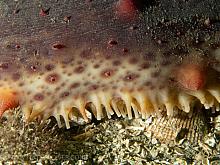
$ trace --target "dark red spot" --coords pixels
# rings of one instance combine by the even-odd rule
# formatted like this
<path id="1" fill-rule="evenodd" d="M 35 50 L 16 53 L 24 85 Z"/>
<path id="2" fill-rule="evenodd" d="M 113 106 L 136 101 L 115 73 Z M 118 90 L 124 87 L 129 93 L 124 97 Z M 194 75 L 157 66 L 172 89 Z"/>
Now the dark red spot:
<path id="1" fill-rule="evenodd" d="M 104 70 L 101 74 L 101 76 L 106 78 L 110 77 L 114 74 L 114 70 L 110 69 L 108 69 Z"/>
<path id="2" fill-rule="evenodd" d="M 36 101 L 40 101 L 44 100 L 44 95 L 40 93 L 38 93 L 34 95 L 34 98 Z"/>
<path id="3" fill-rule="evenodd" d="M 59 50 L 65 48 L 66 48 L 66 46 L 62 44 L 58 43 L 56 43 L 52 45 L 52 49 L 55 50 Z"/>
<path id="4" fill-rule="evenodd" d="M 146 63 L 141 64 L 141 66 L 139 66 L 143 69 L 146 69 L 150 67 L 150 65 L 147 61 Z"/>
<path id="5" fill-rule="evenodd" d="M 18 85 L 21 87 L 24 85 L 23 81 L 22 83 L 21 81 Z"/>
<path id="6" fill-rule="evenodd" d="M 82 63 L 83 65 L 83 61 L 79 60 L 81 61 L 77 61 L 77 64 L 81 65 Z"/>
<path id="7" fill-rule="evenodd" d="M 119 43 L 115 40 L 112 39 L 108 41 L 108 45 L 111 46 L 117 45 Z"/>
<path id="8" fill-rule="evenodd" d="M 172 76 L 171 75 L 168 79 L 169 83 L 176 83 L 177 82 L 175 78 Z"/>
<path id="9" fill-rule="evenodd" d="M 90 83 L 88 81 L 83 84 L 84 86 L 88 86 Z"/>
<path id="10" fill-rule="evenodd" d="M 70 93 L 66 91 L 62 93 L 61 94 L 62 99 L 63 98 L 69 96 Z"/>
<path id="11" fill-rule="evenodd" d="M 9 64 L 7 63 L 2 63 L 1 65 L 0 63 L 0 68 L 4 70 L 5 70 L 9 68 Z"/>
<path id="12" fill-rule="evenodd" d="M 116 60 L 117 61 L 113 61 L 113 65 L 116 66 L 118 66 L 122 63 L 120 61 Z"/>
<path id="13" fill-rule="evenodd" d="M 45 68 L 47 71 L 51 71 L 56 67 L 52 64 L 47 64 L 46 66 L 45 64 Z"/>
<path id="14" fill-rule="evenodd" d="M 69 87 L 72 89 L 74 89 L 80 86 L 80 83 L 76 82 L 74 83 Z"/>
<path id="15" fill-rule="evenodd" d="M 22 47 L 20 45 L 16 44 L 15 47 L 16 49 L 20 49 Z"/>
<path id="16" fill-rule="evenodd" d="M 99 86 L 95 84 L 88 87 L 90 88 L 87 89 L 91 90 L 95 90 L 99 88 Z"/>
<path id="17" fill-rule="evenodd" d="M 155 87 L 152 82 L 148 81 L 147 80 L 144 84 L 144 86 L 149 87 L 147 88 L 153 90 Z"/>
<path id="18" fill-rule="evenodd" d="M 124 79 L 126 81 L 132 81 L 139 77 L 137 74 L 129 74 L 125 76 Z"/>
<path id="19" fill-rule="evenodd" d="M 45 16 L 49 15 L 50 8 L 46 9 L 45 11 L 45 9 L 41 9 L 39 14 L 41 15 L 39 16 Z"/>
<path id="20" fill-rule="evenodd" d="M 160 75 L 160 71 L 154 71 L 156 72 L 152 72 L 151 75 L 154 79 L 155 78 L 159 76 Z"/>
<path id="21" fill-rule="evenodd" d="M 46 81 L 49 83 L 53 84 L 58 82 L 59 78 L 59 75 L 55 73 L 53 74 L 51 74 L 46 77 Z"/>
<path id="22" fill-rule="evenodd" d="M 125 54 L 126 53 L 129 51 L 127 48 L 123 48 L 122 50 Z"/>
<path id="23" fill-rule="evenodd" d="M 133 57 L 129 59 L 129 63 L 132 64 L 136 64 L 138 61 L 138 59 L 134 57 Z"/>
<path id="24" fill-rule="evenodd" d="M 94 67 L 95 68 L 99 68 L 101 66 L 99 64 L 95 64 Z"/>
<path id="25" fill-rule="evenodd" d="M 29 67 L 34 71 L 38 70 L 37 69 L 37 68 L 38 67 L 34 66 Z"/>
<path id="26" fill-rule="evenodd" d="M 75 73 L 81 73 L 86 69 L 82 66 L 78 66 L 80 67 L 76 67 L 74 70 Z"/>
<path id="27" fill-rule="evenodd" d="M 15 81 L 19 80 L 21 76 L 20 73 L 15 73 L 13 74 L 12 75 L 12 79 Z"/>

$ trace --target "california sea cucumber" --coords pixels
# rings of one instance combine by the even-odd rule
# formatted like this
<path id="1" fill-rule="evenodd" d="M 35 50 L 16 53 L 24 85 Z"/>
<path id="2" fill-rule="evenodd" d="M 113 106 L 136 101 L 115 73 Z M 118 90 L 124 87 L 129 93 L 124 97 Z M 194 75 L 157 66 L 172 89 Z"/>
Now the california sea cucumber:
<path id="1" fill-rule="evenodd" d="M 220 2 L 205 0 L 198 2 L 194 0 L 187 1 L 157 0 L 148 1 L 128 0 L 114 0 L 102 1 L 98 0 L 88 1 L 77 0 L 67 1 L 42 1 L 1 1 L 0 6 L 0 34 L 1 38 L 0 43 L 1 47 L 0 56 L 0 81 L 1 101 L 0 112 L 1 116 L 6 110 L 20 106 L 27 120 L 39 119 L 45 120 L 51 116 L 55 117 L 60 127 L 60 116 L 64 119 L 66 127 L 70 127 L 69 120 L 77 121 L 82 118 L 87 122 L 91 117 L 91 113 L 99 120 L 106 116 L 110 117 L 114 114 L 128 118 L 139 117 L 145 118 L 166 111 L 168 115 L 173 115 L 178 108 L 188 113 L 195 102 L 199 102 L 206 108 L 219 109 L 220 97 L 219 70 L 220 52 L 220 25 L 219 20 Z"/>

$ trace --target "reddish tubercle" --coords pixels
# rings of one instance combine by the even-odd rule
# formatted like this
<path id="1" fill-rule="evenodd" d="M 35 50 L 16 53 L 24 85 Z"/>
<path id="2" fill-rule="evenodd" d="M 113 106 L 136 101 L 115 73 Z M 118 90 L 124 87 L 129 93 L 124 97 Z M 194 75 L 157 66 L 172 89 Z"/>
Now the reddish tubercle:
<path id="1" fill-rule="evenodd" d="M 183 64 L 177 69 L 176 74 L 176 78 L 177 82 L 185 88 L 191 90 L 199 90 L 203 88 L 206 82 L 206 77 L 205 68 L 202 66 L 198 64 Z"/>
<path id="2" fill-rule="evenodd" d="M 134 19 L 136 15 L 137 11 L 137 8 L 135 4 L 134 0 L 119 0 L 116 6 L 116 10 L 117 16 L 119 16 L 121 18 L 130 19 Z"/>
<path id="3" fill-rule="evenodd" d="M 0 117 L 2 117 L 2 115 L 3 115 L 5 111 L 12 109 L 13 109 L 19 106 L 19 103 L 17 93 L 10 89 L 0 89 Z"/>

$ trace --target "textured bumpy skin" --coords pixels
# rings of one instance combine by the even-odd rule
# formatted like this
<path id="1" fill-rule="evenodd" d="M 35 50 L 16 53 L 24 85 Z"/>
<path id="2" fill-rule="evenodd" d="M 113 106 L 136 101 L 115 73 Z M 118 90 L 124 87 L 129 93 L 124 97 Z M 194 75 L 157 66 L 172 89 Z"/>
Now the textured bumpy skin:
<path id="1" fill-rule="evenodd" d="M 219 71 L 220 51 L 220 24 L 219 20 L 220 2 L 212 0 L 199 1 L 195 0 L 182 1 L 164 0 L 148 0 L 144 1 L 132 0 L 108 0 L 104 1 L 98 0 L 75 0 L 63 1 L 59 0 L 15 1 L 1 0 L 0 5 L 0 84 L 2 99 L 15 93 L 7 102 L 8 106 L 1 106 L 0 113 L 17 106 L 16 101 L 17 98 L 27 121 L 38 118 L 44 120 L 53 115 L 61 126 L 60 117 L 62 116 L 68 129 L 70 120 L 77 122 L 90 120 L 92 114 L 99 120 L 106 116 L 110 117 L 114 114 L 128 118 L 137 117 L 146 118 L 150 115 L 159 114 L 165 110 L 168 115 L 173 115 L 178 109 L 189 112 L 194 103 L 198 101 L 207 108 L 219 109 L 220 95 Z"/>

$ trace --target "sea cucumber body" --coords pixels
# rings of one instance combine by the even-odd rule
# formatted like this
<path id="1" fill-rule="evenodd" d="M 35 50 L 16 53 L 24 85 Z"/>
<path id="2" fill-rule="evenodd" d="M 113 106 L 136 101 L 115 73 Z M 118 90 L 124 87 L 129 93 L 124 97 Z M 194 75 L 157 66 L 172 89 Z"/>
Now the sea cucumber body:
<path id="1" fill-rule="evenodd" d="M 72 120 L 77 122 L 84 121 L 88 122 L 91 118 L 91 113 L 99 120 L 106 116 L 110 118 L 114 114 L 128 118 L 139 117 L 146 118 L 152 115 L 159 115 L 163 111 L 167 111 L 167 115 L 174 115 L 178 109 L 189 112 L 197 100 L 207 108 L 213 107 L 219 109 L 220 96 L 219 73 L 219 33 L 219 5 L 206 1 L 197 4 L 196 8 L 189 8 L 195 1 L 171 4 L 175 7 L 171 9 L 165 0 L 158 3 L 147 3 L 143 1 L 134 1 L 131 6 L 125 2 L 127 6 L 119 6 L 124 3 L 115 0 L 105 1 L 87 1 L 75 0 L 62 2 L 47 1 L 47 5 L 44 1 L 31 2 L 27 1 L 21 2 L 8 2 L 4 1 L 0 4 L 1 38 L 0 43 L 1 47 L 0 56 L 0 86 L 2 90 L 11 89 L 18 94 L 20 106 L 25 115 L 26 120 L 32 120 L 38 118 L 45 120 L 51 116 L 56 118 L 60 127 L 60 116 L 63 116 L 67 128 L 71 127 L 68 121 Z M 124 19 L 120 13 L 127 13 L 136 15 L 130 19 Z M 213 6 L 202 11 L 198 10 L 203 6 Z M 183 80 L 179 74 L 186 76 Z M 122 10 L 126 7 L 126 11 L 117 11 Z"/>

